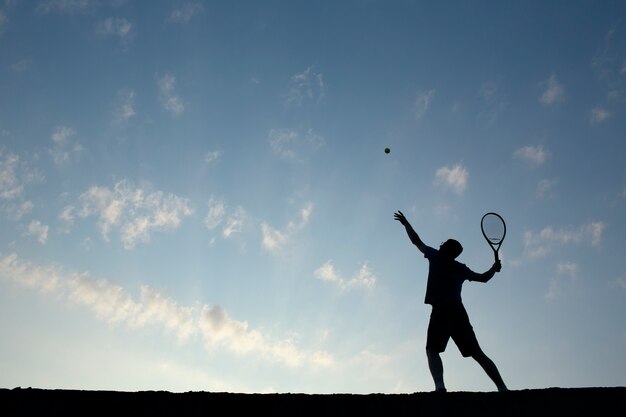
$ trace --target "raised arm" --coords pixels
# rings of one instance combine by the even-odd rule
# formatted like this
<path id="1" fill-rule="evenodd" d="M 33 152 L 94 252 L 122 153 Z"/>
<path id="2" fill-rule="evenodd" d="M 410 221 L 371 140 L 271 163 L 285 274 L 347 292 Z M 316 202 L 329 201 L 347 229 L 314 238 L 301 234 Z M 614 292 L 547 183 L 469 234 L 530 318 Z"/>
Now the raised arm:
<path id="1" fill-rule="evenodd" d="M 475 281 L 486 283 L 487 282 L 494 276 L 496 272 L 500 272 L 501 270 L 501 263 L 498 259 L 492 266 L 489 270 L 481 274 L 477 274 Z"/>
<path id="2" fill-rule="evenodd" d="M 397 211 L 394 215 L 394 219 L 400 222 L 405 228 L 408 236 L 412 243 L 423 253 L 424 253 L 426 246 L 412 227 L 404 215 L 401 211 Z"/>

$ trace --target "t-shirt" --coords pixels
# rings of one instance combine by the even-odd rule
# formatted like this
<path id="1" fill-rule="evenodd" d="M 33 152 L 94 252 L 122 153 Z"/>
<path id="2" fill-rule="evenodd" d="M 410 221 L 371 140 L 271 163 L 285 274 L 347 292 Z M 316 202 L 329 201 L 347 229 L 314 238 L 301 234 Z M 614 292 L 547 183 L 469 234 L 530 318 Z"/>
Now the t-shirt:
<path id="1" fill-rule="evenodd" d="M 462 303 L 461 294 L 462 285 L 465 280 L 475 281 L 478 274 L 469 269 L 467 266 L 455 260 L 451 260 L 440 255 L 439 250 L 426 246 L 424 253 L 424 257 L 429 260 L 429 269 L 425 299 L 424 303 L 433 305 L 445 303 Z"/>

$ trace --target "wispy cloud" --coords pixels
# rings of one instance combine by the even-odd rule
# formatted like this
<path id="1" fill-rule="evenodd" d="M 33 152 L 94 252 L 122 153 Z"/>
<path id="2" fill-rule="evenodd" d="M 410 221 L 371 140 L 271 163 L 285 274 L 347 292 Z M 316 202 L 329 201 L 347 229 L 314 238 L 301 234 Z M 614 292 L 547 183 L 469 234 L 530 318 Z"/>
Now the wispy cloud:
<path id="1" fill-rule="evenodd" d="M 55 266 L 39 265 L 23 261 L 14 253 L 0 258 L 0 279 L 49 295 L 58 301 L 85 306 L 93 312 L 96 318 L 112 325 L 125 325 L 130 329 L 150 327 L 161 328 L 166 335 L 173 334 L 180 343 L 188 343 L 200 338 L 208 352 L 221 348 L 238 355 L 257 355 L 268 361 L 278 363 L 292 368 L 307 366 L 314 368 L 321 366 L 330 366 L 334 361 L 332 355 L 323 351 L 310 352 L 299 348 L 292 339 L 275 340 L 259 330 L 251 329 L 247 322 L 232 318 L 224 308 L 218 305 L 184 306 L 148 286 L 141 285 L 139 299 L 135 299 L 121 286 L 109 280 L 92 278 L 88 273 L 67 272 Z"/>
<path id="2" fill-rule="evenodd" d="M 39 243 L 45 244 L 48 238 L 48 234 L 49 228 L 48 226 L 43 224 L 37 220 L 33 220 L 28 226 L 25 235 L 28 236 L 32 236 L 36 237 Z"/>
<path id="3" fill-rule="evenodd" d="M 557 185 L 558 181 L 557 179 L 543 179 L 538 182 L 536 193 L 537 192 L 538 197 L 542 198 L 550 195 L 550 193 L 554 188 Z"/>
<path id="4" fill-rule="evenodd" d="M 26 198 L 25 193 L 26 186 L 31 183 L 44 181 L 44 176 L 35 169 L 31 168 L 28 164 L 22 161 L 19 156 L 4 150 L 0 145 L 0 201 L 4 210 L 9 217 L 14 220 L 18 220 L 31 211 L 34 206 L 32 202 Z"/>
<path id="5" fill-rule="evenodd" d="M 188 2 L 179 7 L 174 9 L 170 14 L 167 20 L 170 22 L 177 23 L 187 24 L 196 15 L 202 12 L 204 8 L 202 4 L 198 2 Z"/>
<path id="6" fill-rule="evenodd" d="M 221 157 L 222 153 L 221 151 L 208 151 L 205 155 L 205 163 L 210 164 L 211 164 L 216 161 Z"/>
<path id="7" fill-rule="evenodd" d="M 209 200 L 208 205 L 208 211 L 203 222 L 209 230 L 213 230 L 222 225 L 222 237 L 226 239 L 230 238 L 233 234 L 241 232 L 246 218 L 245 210 L 241 206 L 237 206 L 234 210 L 228 211 L 223 199 L 218 199 L 212 196 Z"/>
<path id="8" fill-rule="evenodd" d="M 123 47 L 127 48 L 134 37 L 134 31 L 132 23 L 125 18 L 115 17 L 109 17 L 98 22 L 95 29 L 96 34 L 104 38 L 118 38 Z"/>
<path id="9" fill-rule="evenodd" d="M 130 119 L 136 116 L 135 103 L 135 92 L 132 90 L 121 90 L 117 92 L 117 103 L 116 107 L 113 112 L 113 124 L 120 126 L 123 126 L 129 123 Z"/>
<path id="10" fill-rule="evenodd" d="M 341 276 L 330 260 L 314 271 L 314 274 L 316 278 L 334 285 L 343 290 L 347 290 L 353 288 L 360 288 L 370 289 L 374 287 L 377 279 L 375 275 L 371 271 L 367 264 L 363 264 L 350 278 L 345 278 Z"/>
<path id="11" fill-rule="evenodd" d="M 435 174 L 435 184 L 443 186 L 450 189 L 459 194 L 461 194 L 466 190 L 469 174 L 469 173 L 465 167 L 459 164 L 458 164 L 451 167 L 445 166 L 438 169 Z"/>
<path id="12" fill-rule="evenodd" d="M 261 225 L 262 237 L 262 246 L 265 250 L 276 253 L 280 251 L 289 241 L 293 235 L 305 227 L 309 220 L 313 210 L 313 204 L 309 202 L 304 207 L 299 210 L 297 219 L 294 221 L 290 221 L 284 229 L 280 230 L 274 228 L 264 221 Z"/>
<path id="13" fill-rule="evenodd" d="M 290 129 L 271 129 L 268 135 L 268 142 L 273 153 L 284 159 L 295 161 L 306 155 L 316 151 L 325 144 L 324 138 L 316 133 L 311 129 L 303 133 Z"/>
<path id="14" fill-rule="evenodd" d="M 61 228 L 63 233 L 69 233 L 74 223 L 76 212 L 75 206 L 70 205 L 64 207 L 58 217 L 62 225 Z"/>
<path id="15" fill-rule="evenodd" d="M 561 83 L 559 82 L 554 74 L 552 74 L 545 83 L 546 87 L 543 93 L 539 99 L 539 102 L 545 106 L 553 105 L 559 102 L 562 98 L 564 94 L 564 89 Z"/>
<path id="16" fill-rule="evenodd" d="M 110 232 L 115 229 L 119 231 L 121 241 L 126 249 L 132 249 L 140 242 L 149 242 L 151 233 L 155 231 L 163 231 L 176 229 L 185 217 L 190 216 L 193 212 L 188 200 L 172 194 L 165 195 L 162 191 L 153 191 L 149 183 L 137 188 L 128 181 L 124 180 L 115 184 L 112 188 L 97 186 L 93 186 L 79 197 L 79 207 L 66 206 L 61 214 L 68 220 L 74 221 L 74 212 L 82 218 L 94 216 L 98 218 L 98 225 L 103 238 L 108 242 Z"/>
<path id="17" fill-rule="evenodd" d="M 31 200 L 24 200 L 26 201 L 12 202 L 7 204 L 5 208 L 7 214 L 9 218 L 15 221 L 19 221 L 25 216 L 32 212 L 34 205 Z"/>
<path id="18" fill-rule="evenodd" d="M 612 114 L 610 111 L 605 108 L 601 106 L 592 107 L 590 119 L 591 124 L 598 124 L 603 122 L 607 120 Z"/>
<path id="19" fill-rule="evenodd" d="M 525 253 L 532 258 L 539 258 L 547 256 L 554 249 L 565 245 L 586 243 L 597 248 L 601 243 L 603 231 L 606 229 L 606 224 L 601 221 L 595 221 L 590 223 L 577 226 L 562 227 L 556 230 L 553 226 L 547 226 L 538 232 L 528 231 L 524 232 L 524 241 Z"/>
<path id="20" fill-rule="evenodd" d="M 626 61 L 623 56 L 623 49 L 620 41 L 624 38 L 623 25 L 616 23 L 610 26 L 607 31 L 604 40 L 597 53 L 593 56 L 591 64 L 606 92 L 606 103 L 597 105 L 591 109 L 590 122 L 593 126 L 605 122 L 615 113 L 615 109 L 606 106 L 614 105 L 617 102 L 622 102 L 626 91 L 626 78 L 623 76 L 626 71 Z"/>
<path id="21" fill-rule="evenodd" d="M 24 179 L 20 177 L 19 169 L 20 161 L 19 157 L 17 155 L 3 152 L 0 147 L 0 198 L 6 200 L 11 200 L 21 195 L 24 190 Z"/>
<path id="22" fill-rule="evenodd" d="M 491 126 L 497 121 L 507 108 L 508 104 L 500 91 L 500 80 L 490 80 L 483 83 L 480 87 L 477 94 L 480 101 L 481 111 L 480 109 L 477 115 L 477 120 L 486 126 Z"/>
<path id="23" fill-rule="evenodd" d="M 176 90 L 176 77 L 166 73 L 162 76 L 157 78 L 157 83 L 159 90 L 160 101 L 164 108 L 166 110 L 174 116 L 179 116 L 184 112 L 185 108 L 183 101 Z"/>
<path id="24" fill-rule="evenodd" d="M 416 99 L 414 113 L 415 111 L 415 118 L 419 119 L 427 112 L 435 95 L 435 89 L 430 89 L 430 90 L 419 93 Z"/>
<path id="25" fill-rule="evenodd" d="M 518 149 L 514 152 L 514 156 L 519 159 L 533 166 L 543 165 L 549 157 L 549 152 L 544 149 L 543 146 L 525 146 Z"/>
<path id="26" fill-rule="evenodd" d="M 287 92 L 284 99 L 284 103 L 286 107 L 301 106 L 305 101 L 309 100 L 314 102 L 318 102 L 324 98 L 326 94 L 326 87 L 323 78 L 323 74 L 315 71 L 312 66 L 301 73 L 293 75 L 290 79 Z"/>
<path id="27" fill-rule="evenodd" d="M 51 139 L 53 144 L 49 151 L 54 161 L 58 165 L 62 165 L 68 162 L 72 155 L 79 154 L 83 149 L 81 143 L 72 139 L 76 136 L 76 132 L 73 128 L 65 126 L 60 126 L 55 128 L 51 136 Z"/>
<path id="28" fill-rule="evenodd" d="M 578 273 L 578 266 L 576 263 L 568 262 L 559 262 L 556 266 L 556 271 L 557 275 L 551 278 L 549 282 L 549 286 L 545 296 L 546 299 L 551 301 L 562 295 L 564 290 L 563 288 L 564 282 L 562 281 L 567 280 L 571 281 L 575 279 Z"/>
<path id="29" fill-rule="evenodd" d="M 36 12 L 43 14 L 55 13 L 71 15 L 87 13 L 92 12 L 98 4 L 96 0 L 46 0 L 39 3 L 35 9 Z"/>
<path id="30" fill-rule="evenodd" d="M 566 275 L 571 277 L 575 277 L 577 275 L 578 271 L 578 266 L 576 263 L 566 262 L 562 262 L 557 264 L 557 270 L 558 274 L 562 275 Z"/>

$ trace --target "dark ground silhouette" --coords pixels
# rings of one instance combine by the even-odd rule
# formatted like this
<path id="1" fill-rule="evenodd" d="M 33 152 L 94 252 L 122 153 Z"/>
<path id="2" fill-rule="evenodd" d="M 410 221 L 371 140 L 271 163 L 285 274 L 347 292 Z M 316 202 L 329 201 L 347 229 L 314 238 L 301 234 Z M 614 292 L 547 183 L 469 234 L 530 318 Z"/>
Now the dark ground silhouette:
<path id="1" fill-rule="evenodd" d="M 130 392 L 26 389 L 0 389 L 0 403 L 3 416 L 88 416 L 95 415 L 118 416 L 158 416 L 162 415 L 203 416 L 257 415 L 262 416 L 331 416 L 335 415 L 366 416 L 477 416 L 484 417 L 493 416 L 504 417 L 527 416 L 621 416 L 626 408 L 626 387 L 608 388 L 556 388 L 499 392 L 467 392 L 353 395 L 349 394 L 316 395 L 298 394 L 241 394 L 198 392 L 174 393 L 159 391 Z"/>

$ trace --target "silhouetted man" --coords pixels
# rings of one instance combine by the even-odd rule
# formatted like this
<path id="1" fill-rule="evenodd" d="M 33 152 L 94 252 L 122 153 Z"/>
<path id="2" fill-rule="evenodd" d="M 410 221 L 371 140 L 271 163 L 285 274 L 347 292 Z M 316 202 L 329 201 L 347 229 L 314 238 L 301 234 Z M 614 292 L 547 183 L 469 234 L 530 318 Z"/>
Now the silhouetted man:
<path id="1" fill-rule="evenodd" d="M 440 245 L 438 250 L 424 244 L 400 210 L 394 216 L 405 228 L 410 240 L 424 255 L 429 262 L 429 269 L 425 299 L 425 303 L 433 306 L 427 333 L 426 351 L 430 370 L 435 384 L 435 391 L 446 392 L 443 376 L 443 366 L 440 353 L 444 351 L 451 336 L 464 357 L 472 357 L 479 363 L 496 385 L 499 391 L 508 391 L 501 377 L 495 364 L 485 354 L 479 345 L 465 309 L 462 303 L 461 294 L 462 285 L 465 280 L 483 282 L 489 281 L 501 268 L 500 261 L 496 261 L 489 270 L 481 274 L 474 272 L 463 264 L 455 260 L 461 253 L 463 249 L 458 241 L 450 239 Z"/>

